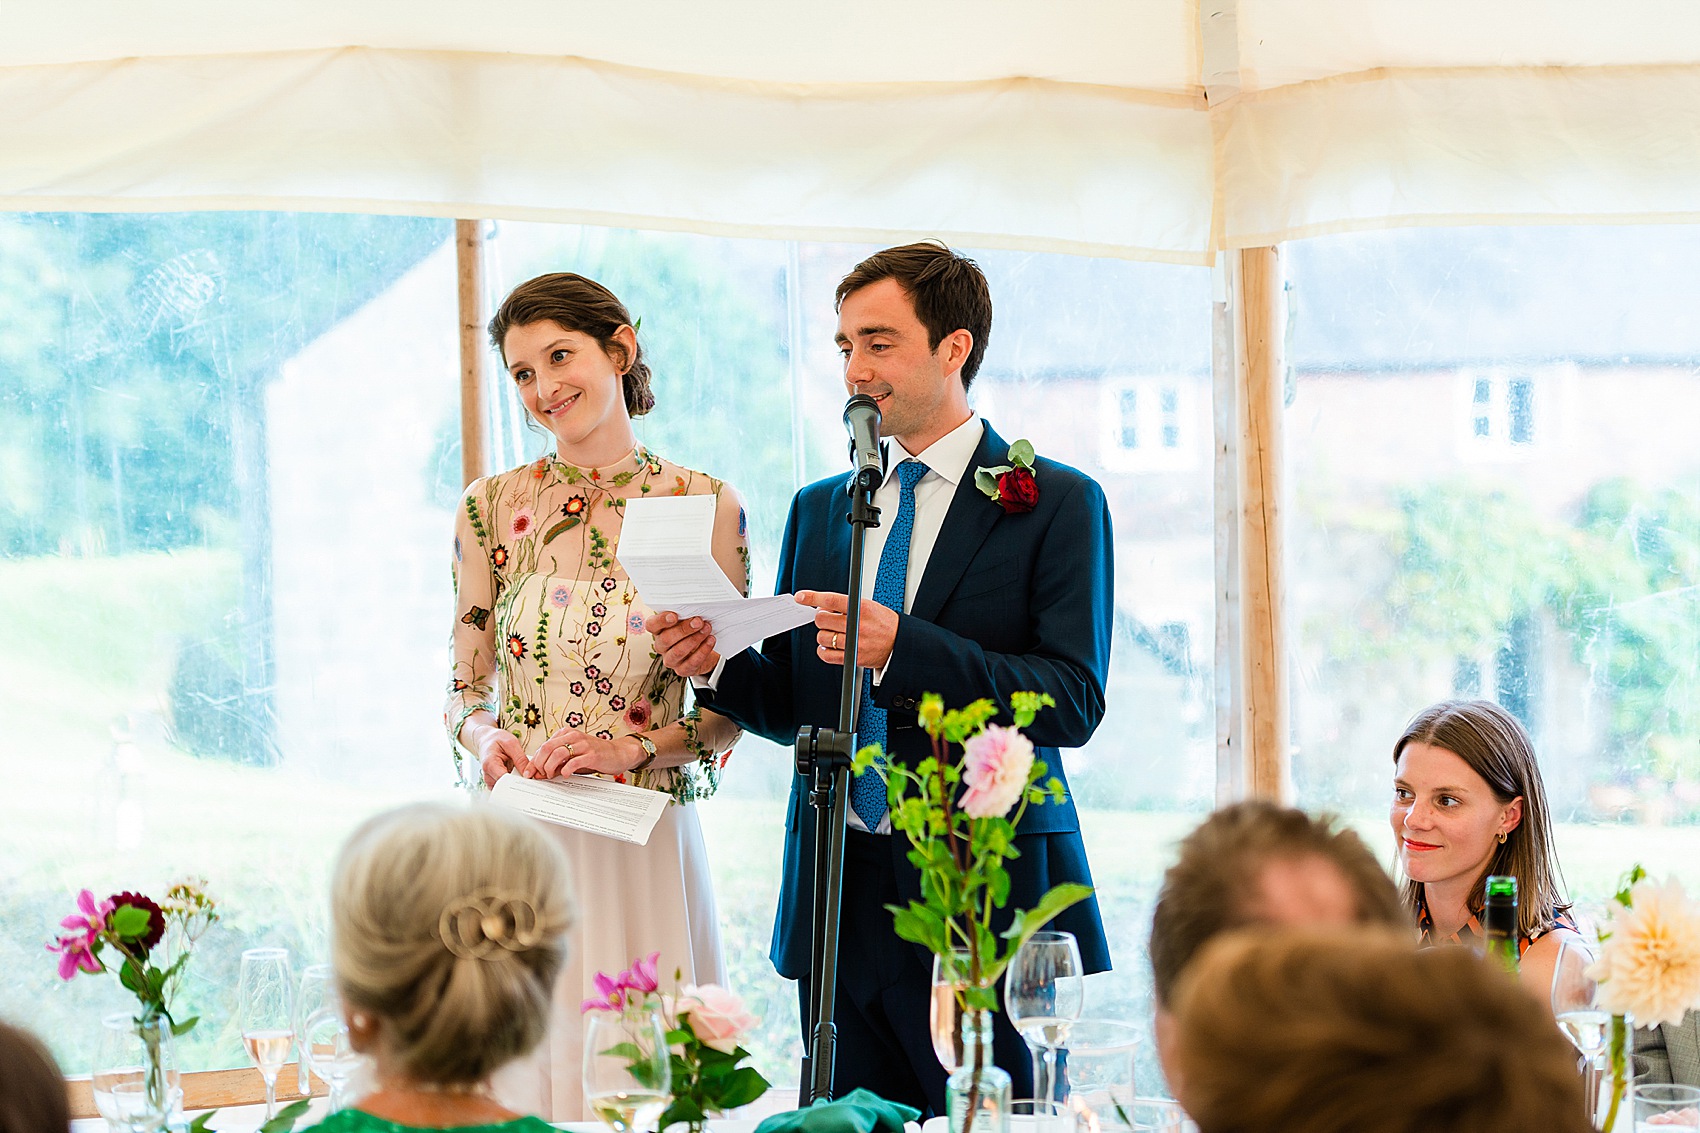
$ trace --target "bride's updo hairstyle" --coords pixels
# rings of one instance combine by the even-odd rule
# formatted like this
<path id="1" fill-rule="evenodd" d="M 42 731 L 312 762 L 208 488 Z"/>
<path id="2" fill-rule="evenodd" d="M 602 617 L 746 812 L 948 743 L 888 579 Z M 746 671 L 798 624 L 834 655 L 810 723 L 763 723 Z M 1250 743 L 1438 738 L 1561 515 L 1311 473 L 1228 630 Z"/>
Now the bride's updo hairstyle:
<path id="1" fill-rule="evenodd" d="M 559 272 L 541 275 L 519 285 L 505 298 L 487 327 L 492 346 L 501 354 L 506 333 L 514 327 L 546 321 L 593 338 L 622 373 L 622 387 L 626 409 L 631 417 L 643 416 L 655 407 L 651 372 L 644 360 L 640 342 L 631 358 L 613 336 L 622 325 L 633 325 L 628 309 L 610 290 L 595 281 L 574 273 Z"/>
<path id="2" fill-rule="evenodd" d="M 424 803 L 387 812 L 364 823 L 345 844 L 335 870 L 332 900 L 332 961 L 349 1015 L 370 1014 L 379 1022 L 379 1042 L 397 1070 L 418 1082 L 450 1086 L 473 1085 L 532 1049 L 545 1035 L 553 985 L 565 957 L 565 934 L 575 919 L 566 859 L 559 848 L 525 820 L 489 806 L 457 807 Z"/>

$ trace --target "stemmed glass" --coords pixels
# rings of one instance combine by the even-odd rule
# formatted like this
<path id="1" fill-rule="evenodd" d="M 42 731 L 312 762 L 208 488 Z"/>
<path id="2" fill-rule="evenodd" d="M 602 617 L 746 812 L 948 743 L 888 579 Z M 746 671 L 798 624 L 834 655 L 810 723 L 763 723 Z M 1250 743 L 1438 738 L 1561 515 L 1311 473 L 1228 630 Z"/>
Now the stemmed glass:
<path id="1" fill-rule="evenodd" d="M 640 1133 L 653 1128 L 668 1104 L 671 1086 L 670 1051 L 660 1018 L 653 1011 L 634 1014 L 593 1013 L 588 1017 L 584 1040 L 583 1073 L 584 1092 L 592 1111 L 615 1133 Z"/>
<path id="2" fill-rule="evenodd" d="M 136 1021 L 128 1013 L 104 1016 L 90 1083 L 96 1108 L 114 1133 L 154 1133 L 165 1125 L 180 1103 L 178 1075 L 171 1046 L 169 1028 L 163 1030 L 162 1047 L 156 1070 L 165 1080 L 154 1084 L 150 1092 L 149 1061 Z"/>
<path id="3" fill-rule="evenodd" d="M 344 1106 L 347 1083 L 362 1063 L 362 1056 L 353 1048 L 340 998 L 328 965 L 313 965 L 303 974 L 301 994 L 298 1002 L 300 1019 L 298 1024 L 299 1046 L 303 1066 L 309 1066 L 328 1086 L 330 1112 L 340 1112 Z M 309 1094 L 306 1071 L 302 1069 L 301 1094 Z"/>
<path id="4" fill-rule="evenodd" d="M 1551 1006 L 1559 1027 L 1576 1049 L 1586 1065 L 1586 1094 L 1590 1117 L 1597 1102 L 1599 1087 L 1599 1057 L 1606 1043 L 1611 1014 L 1599 1008 L 1596 1001 L 1596 981 L 1584 971 L 1595 959 L 1584 941 L 1569 938 L 1562 943 L 1554 969 L 1551 987 Z"/>
<path id="5" fill-rule="evenodd" d="M 334 971 L 329 963 L 316 963 L 306 966 L 303 970 L 296 999 L 296 1011 L 295 1026 L 298 1035 L 304 1035 L 307 1016 L 322 1003 L 326 988 L 334 983 Z M 311 1067 L 306 1042 L 297 1043 L 297 1065 L 298 1093 L 305 1098 L 311 1094 L 309 1071 Z"/>
<path id="6" fill-rule="evenodd" d="M 948 957 L 935 955 L 929 1004 L 929 1029 L 934 1052 L 948 1075 L 960 1067 L 962 1049 L 957 996 L 967 988 L 969 955 L 966 949 L 953 949 Z"/>
<path id="7" fill-rule="evenodd" d="M 288 1060 L 295 1033 L 292 999 L 293 977 L 287 950 L 278 947 L 245 950 L 241 956 L 239 987 L 239 1017 L 244 1046 L 264 1079 L 266 1098 L 266 1120 L 274 1118 L 276 1109 L 276 1079 L 283 1064 Z"/>
<path id="8" fill-rule="evenodd" d="M 1016 952 L 1006 973 L 1004 994 L 1006 1010 L 1010 1020 L 1031 1048 L 1033 1059 L 1034 1097 L 1039 1101 L 1055 1101 L 1055 1069 L 1057 1050 L 1066 1045 L 1071 1025 L 1080 1018 L 1084 1004 L 1084 972 L 1075 936 L 1069 932 L 1037 931 Z"/>

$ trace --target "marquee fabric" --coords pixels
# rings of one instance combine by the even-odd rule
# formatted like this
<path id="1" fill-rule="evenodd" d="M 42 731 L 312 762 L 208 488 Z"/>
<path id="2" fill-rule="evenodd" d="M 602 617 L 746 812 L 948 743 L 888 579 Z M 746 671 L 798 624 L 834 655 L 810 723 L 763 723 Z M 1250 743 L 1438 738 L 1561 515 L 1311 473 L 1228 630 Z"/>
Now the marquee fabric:
<path id="1" fill-rule="evenodd" d="M 278 0 L 238 7 L 206 0 L 0 0 L 0 208 L 15 210 L 295 209 L 538 219 L 807 239 L 889 240 L 923 233 L 974 244 L 1208 264 L 1217 250 L 1334 231 L 1408 224 L 1671 221 L 1700 219 L 1700 3 L 1622 0 L 1068 0 L 482 0 Z"/>

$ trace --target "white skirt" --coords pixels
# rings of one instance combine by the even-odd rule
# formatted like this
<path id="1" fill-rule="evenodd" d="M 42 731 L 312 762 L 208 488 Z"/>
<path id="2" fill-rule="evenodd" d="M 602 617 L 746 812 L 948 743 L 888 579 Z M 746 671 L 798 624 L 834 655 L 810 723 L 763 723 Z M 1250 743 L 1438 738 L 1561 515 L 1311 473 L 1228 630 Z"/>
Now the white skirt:
<path id="1" fill-rule="evenodd" d="M 493 1081 L 499 1102 L 516 1111 L 554 1121 L 594 1120 L 585 1104 L 582 1085 L 583 1017 L 580 1010 L 582 1000 L 599 997 L 592 980 L 597 971 L 616 974 L 637 959 L 659 950 L 658 976 L 663 992 L 672 993 L 675 970 L 684 984 L 725 984 L 725 965 L 705 845 L 694 805 L 668 805 L 645 846 L 638 846 L 541 822 L 566 850 L 573 867 L 577 921 L 569 937 L 569 951 L 555 990 L 549 1033 L 535 1052 L 500 1070 Z"/>

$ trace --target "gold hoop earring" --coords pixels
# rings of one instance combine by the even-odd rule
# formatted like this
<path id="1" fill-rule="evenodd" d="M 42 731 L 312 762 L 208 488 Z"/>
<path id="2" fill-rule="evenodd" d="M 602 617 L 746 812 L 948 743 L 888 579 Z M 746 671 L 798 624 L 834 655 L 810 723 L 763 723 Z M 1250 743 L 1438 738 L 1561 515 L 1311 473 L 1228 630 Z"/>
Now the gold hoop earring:
<path id="1" fill-rule="evenodd" d="M 1498 834 L 1498 843 L 1502 845 L 1506 843 L 1508 836 L 1506 832 L 1502 831 Z"/>

